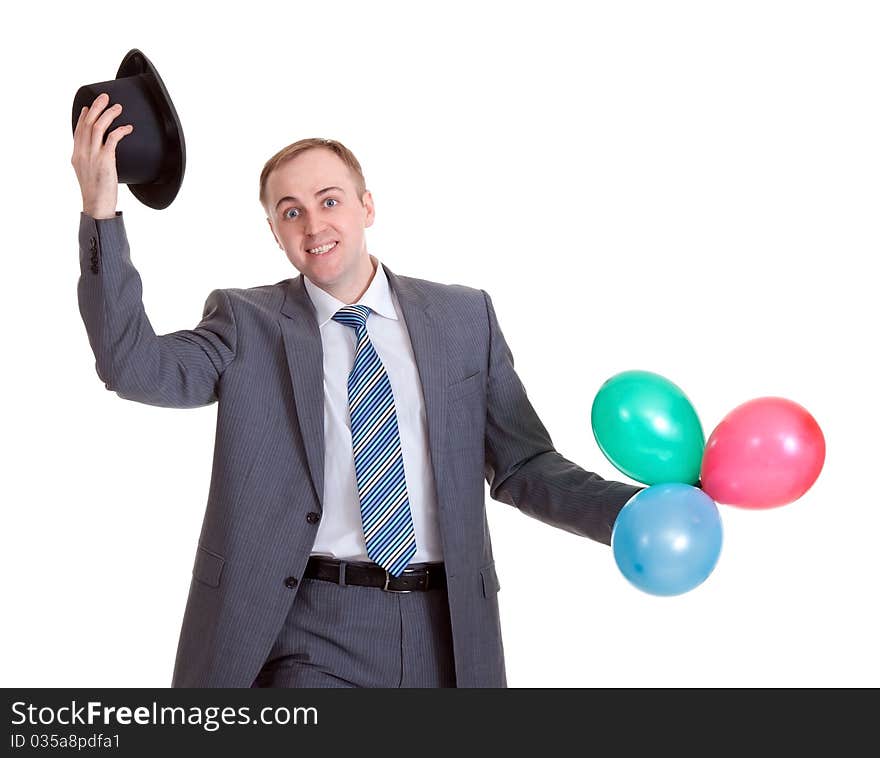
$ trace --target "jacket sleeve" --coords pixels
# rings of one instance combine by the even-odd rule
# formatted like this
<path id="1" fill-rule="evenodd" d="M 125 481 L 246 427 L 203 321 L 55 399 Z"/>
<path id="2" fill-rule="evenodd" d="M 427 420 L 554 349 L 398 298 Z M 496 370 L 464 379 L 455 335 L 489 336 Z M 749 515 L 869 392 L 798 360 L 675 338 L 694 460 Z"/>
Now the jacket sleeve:
<path id="1" fill-rule="evenodd" d="M 80 273 L 77 290 L 80 311 L 96 361 L 96 372 L 107 388 L 125 399 L 162 407 L 188 408 L 208 405 L 218 400 L 219 378 L 235 357 L 236 345 L 236 325 L 232 306 L 228 293 L 220 289 L 212 291 L 206 301 L 201 322 L 192 330 L 182 330 L 159 336 L 155 334 L 142 304 L 142 281 L 130 258 L 130 251 L 121 211 L 117 211 L 114 218 L 96 219 L 81 212 L 79 229 Z"/>
<path id="2" fill-rule="evenodd" d="M 551 525 L 605 544 L 610 544 L 613 525 L 618 513 L 630 498 L 644 487 L 607 480 L 580 467 L 557 452 L 547 431 L 536 413 L 514 368 L 514 359 L 499 326 L 490 295 L 481 289 L 485 299 L 490 335 L 485 448 L 485 476 L 492 498 L 516 507 L 524 513 Z"/>

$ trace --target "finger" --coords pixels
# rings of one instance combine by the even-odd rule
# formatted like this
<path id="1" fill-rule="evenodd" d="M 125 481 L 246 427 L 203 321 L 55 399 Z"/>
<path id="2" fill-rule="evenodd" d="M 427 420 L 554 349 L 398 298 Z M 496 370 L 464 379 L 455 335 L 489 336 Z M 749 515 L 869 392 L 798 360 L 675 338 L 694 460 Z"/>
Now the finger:
<path id="1" fill-rule="evenodd" d="M 117 103 L 107 108 L 92 126 L 91 146 L 93 154 L 101 148 L 103 140 L 103 136 L 110 124 L 122 111 L 122 106 Z"/>
<path id="2" fill-rule="evenodd" d="M 76 146 L 78 134 L 80 133 L 81 127 L 82 122 L 83 124 L 84 115 L 88 109 L 86 106 L 83 106 L 80 112 L 76 123 L 74 127 L 73 138 L 74 136 L 74 146 Z"/>
<path id="3" fill-rule="evenodd" d="M 83 106 L 80 111 L 76 124 L 74 128 L 74 139 L 76 139 L 78 133 L 82 131 L 82 126 L 85 122 L 85 120 L 89 110 L 89 106 Z"/>
<path id="4" fill-rule="evenodd" d="M 97 119 L 103 110 L 109 102 L 109 95 L 106 93 L 101 93 L 93 101 L 88 111 L 85 121 L 87 126 L 91 126 Z"/>
<path id="5" fill-rule="evenodd" d="M 105 146 L 111 153 L 115 154 L 116 146 L 121 139 L 132 131 L 133 128 L 131 124 L 118 127 L 113 130 L 108 134 Z"/>
<path id="6" fill-rule="evenodd" d="M 74 152 L 80 152 L 90 144 L 90 128 L 99 116 L 101 111 L 110 99 L 108 93 L 100 93 L 93 101 L 90 107 L 85 108 L 86 112 L 84 116 L 81 111 L 80 118 L 74 132 Z"/>

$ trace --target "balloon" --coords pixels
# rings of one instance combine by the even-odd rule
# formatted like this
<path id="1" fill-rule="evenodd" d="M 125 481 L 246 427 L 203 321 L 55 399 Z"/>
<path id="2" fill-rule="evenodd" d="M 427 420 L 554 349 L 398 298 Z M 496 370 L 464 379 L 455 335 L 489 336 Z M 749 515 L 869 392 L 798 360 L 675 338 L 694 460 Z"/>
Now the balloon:
<path id="1" fill-rule="evenodd" d="M 722 542 L 722 525 L 718 510 L 711 498 L 699 489 L 686 484 L 674 482 L 653 485 L 635 494 L 620 511 L 612 529 L 611 545 L 616 563 L 624 577 L 637 588 L 649 594 L 664 596 L 682 594 L 701 584 L 715 568 L 720 554 Z"/>
<path id="2" fill-rule="evenodd" d="M 592 430 L 602 452 L 616 468 L 637 481 L 648 484 L 671 482 L 694 484 L 698 481 L 705 439 L 700 421 L 691 403 L 679 387 L 664 377 L 648 371 L 630 370 L 611 377 L 600 388 L 593 402 L 591 413 Z"/>
<path id="3" fill-rule="evenodd" d="M 805 408 L 791 400 L 780 397 L 761 397 L 741 404 L 728 413 L 713 431 L 705 448 L 701 472 L 702 488 L 716 502 L 752 509 L 770 508 L 790 503 L 803 495 L 815 482 L 824 464 L 825 452 L 824 436 L 817 422 Z"/>

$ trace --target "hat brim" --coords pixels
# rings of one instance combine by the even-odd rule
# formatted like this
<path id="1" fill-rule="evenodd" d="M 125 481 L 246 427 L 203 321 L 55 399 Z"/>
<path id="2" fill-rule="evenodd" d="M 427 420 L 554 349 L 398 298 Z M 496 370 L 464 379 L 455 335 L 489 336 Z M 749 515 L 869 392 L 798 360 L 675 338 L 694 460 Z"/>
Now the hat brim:
<path id="1" fill-rule="evenodd" d="M 129 189 L 139 201 L 154 209 L 163 209 L 170 205 L 177 195 L 182 184 L 186 161 L 184 136 L 179 117 L 162 79 L 152 62 L 139 49 L 132 49 L 123 58 L 116 75 L 116 79 L 144 74 L 149 74 L 148 80 L 152 81 L 154 93 L 157 97 L 161 112 L 166 120 L 166 128 L 171 147 L 176 152 L 176 158 L 171 175 L 162 183 L 128 184 Z"/>

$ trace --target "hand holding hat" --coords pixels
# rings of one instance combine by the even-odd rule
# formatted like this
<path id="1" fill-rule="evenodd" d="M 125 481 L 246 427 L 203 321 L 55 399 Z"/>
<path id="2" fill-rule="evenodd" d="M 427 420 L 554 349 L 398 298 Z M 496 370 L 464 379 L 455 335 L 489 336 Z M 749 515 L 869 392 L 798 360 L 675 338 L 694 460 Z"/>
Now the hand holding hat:
<path id="1" fill-rule="evenodd" d="M 117 203 L 118 181 L 116 162 L 116 144 L 133 130 L 130 124 L 117 127 L 103 137 L 111 121 L 121 113 L 122 107 L 119 103 L 105 109 L 110 100 L 106 92 L 97 96 L 91 106 L 83 106 L 74 129 L 74 149 L 71 161 L 80 184 L 84 213 L 98 219 L 110 218 L 114 216 Z"/>
<path id="2" fill-rule="evenodd" d="M 138 200 L 154 209 L 165 209 L 175 198 L 181 186 L 185 167 L 185 143 L 179 118 L 162 80 L 154 66 L 140 50 L 132 49 L 124 57 L 115 79 L 81 86 L 74 97 L 72 116 L 74 144 L 72 160 L 82 191 L 84 212 L 109 217 L 115 213 L 118 183 L 125 183 Z"/>

